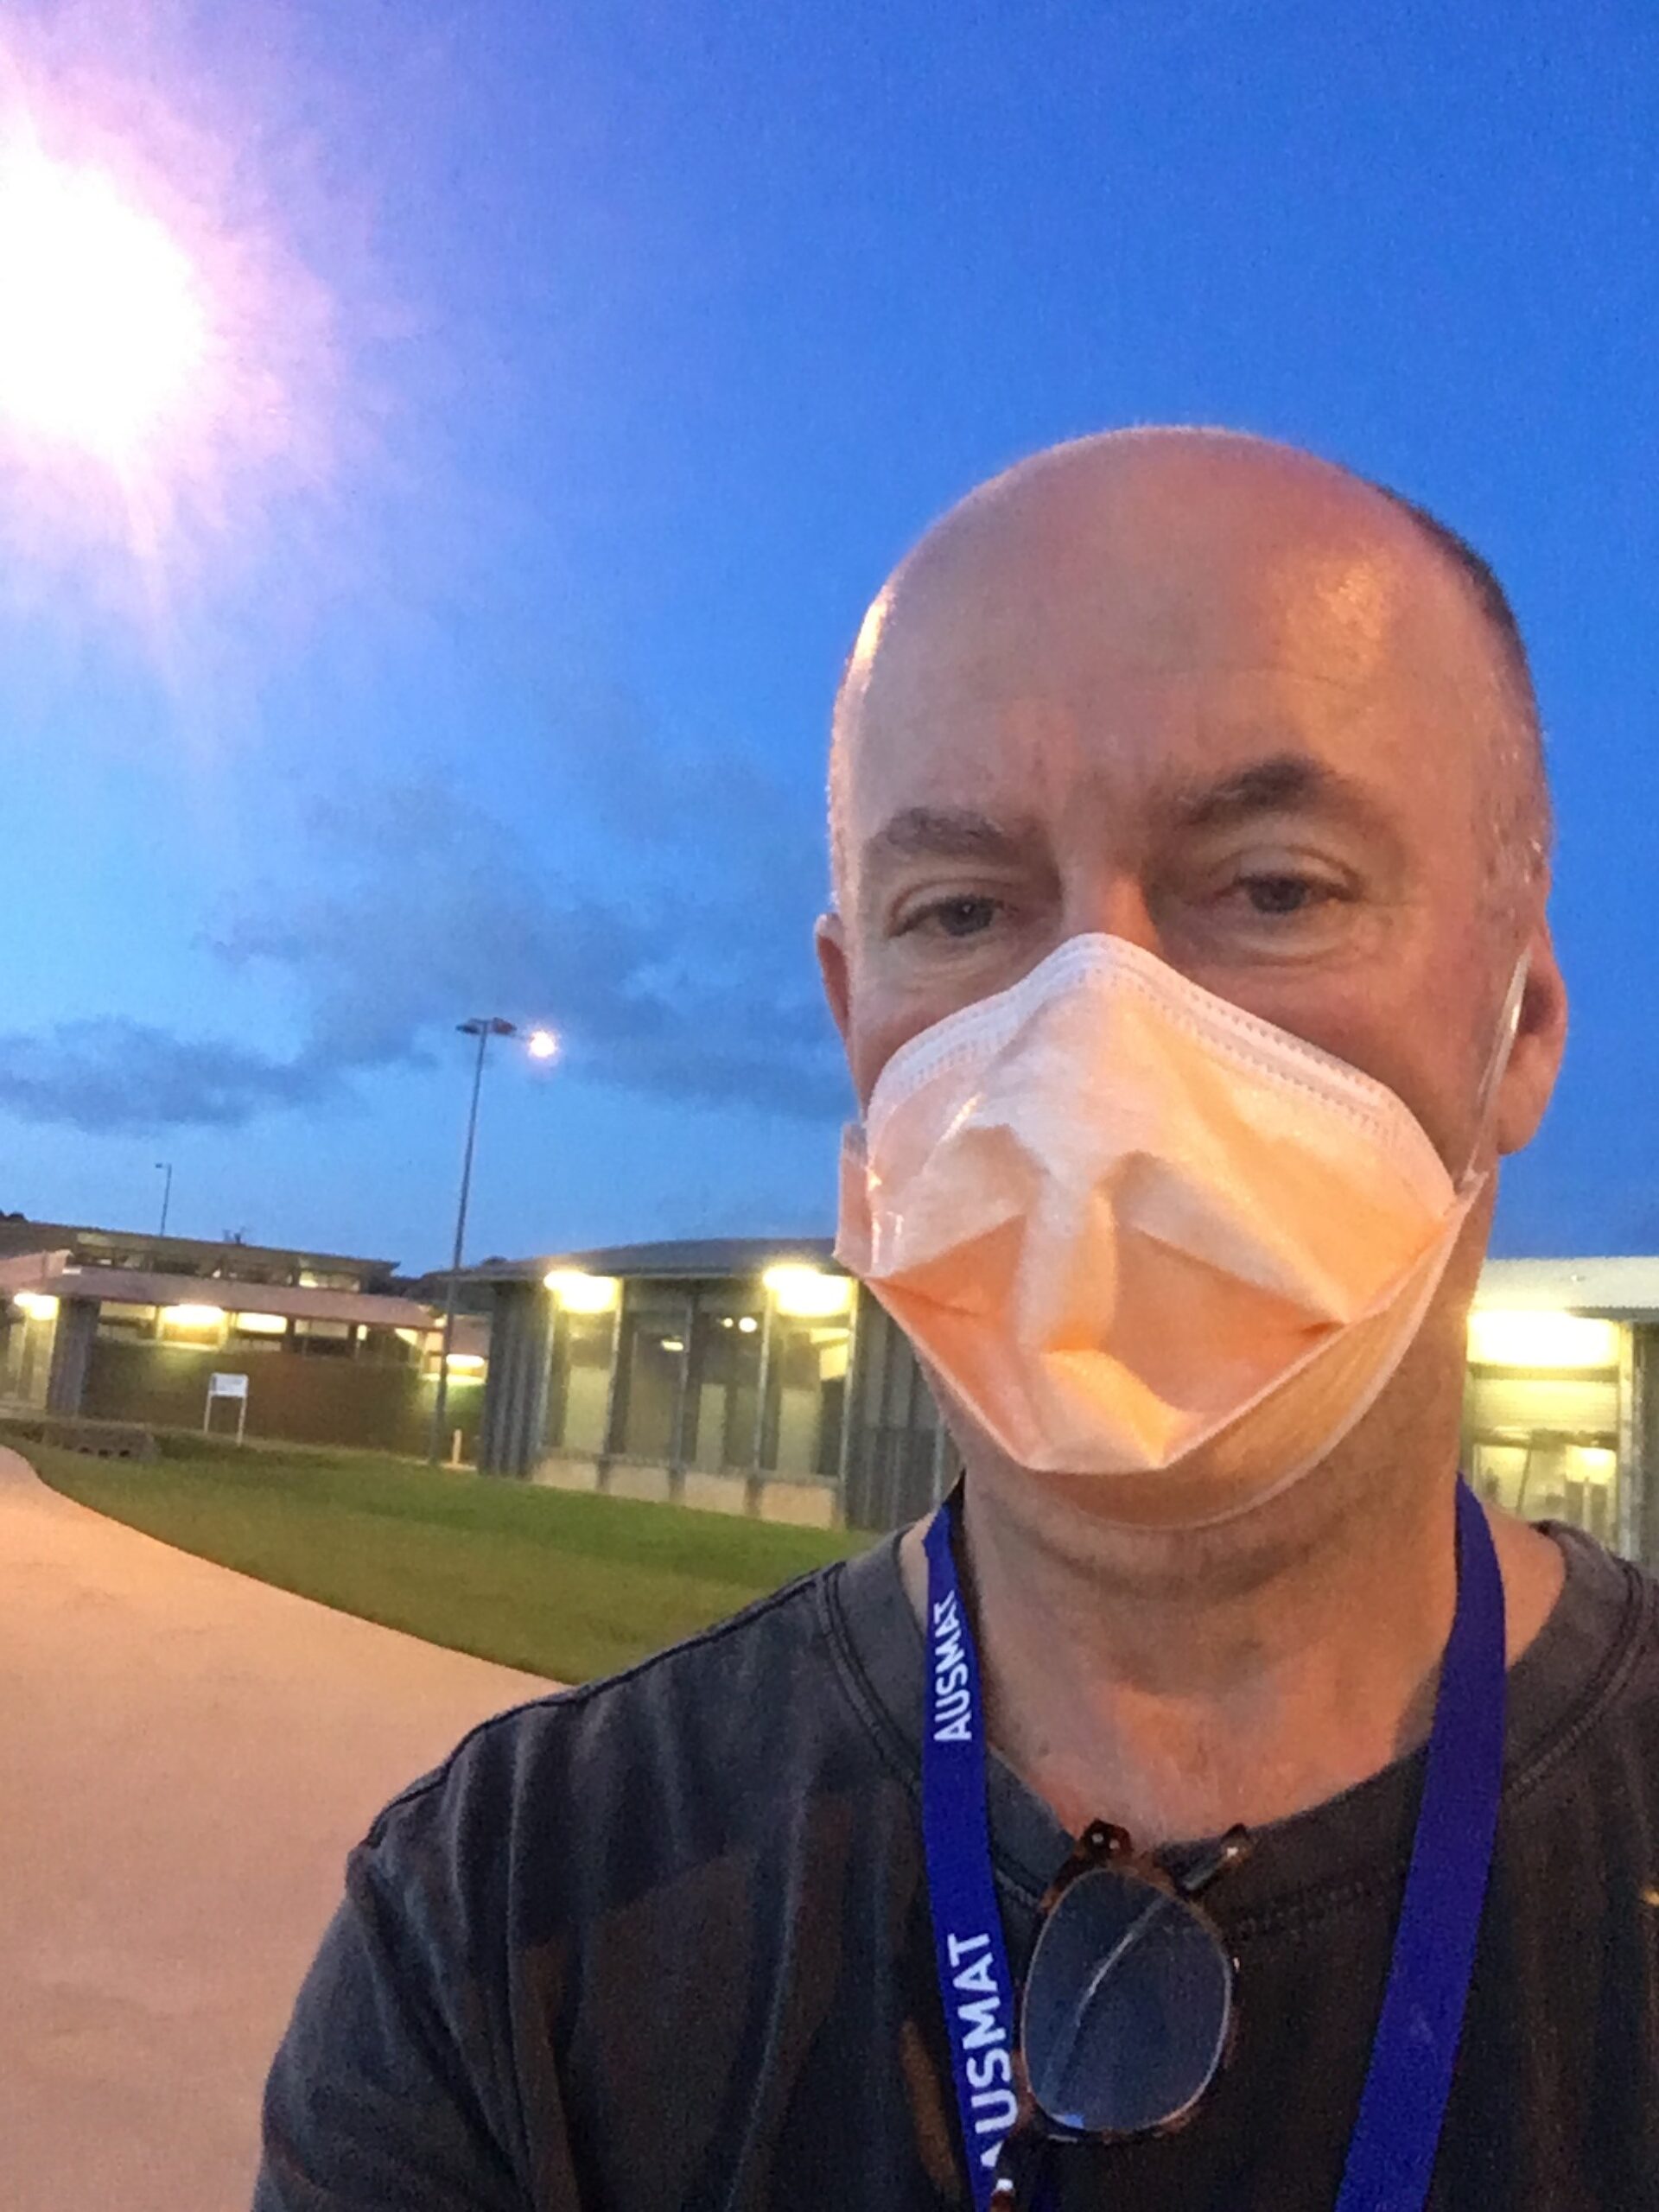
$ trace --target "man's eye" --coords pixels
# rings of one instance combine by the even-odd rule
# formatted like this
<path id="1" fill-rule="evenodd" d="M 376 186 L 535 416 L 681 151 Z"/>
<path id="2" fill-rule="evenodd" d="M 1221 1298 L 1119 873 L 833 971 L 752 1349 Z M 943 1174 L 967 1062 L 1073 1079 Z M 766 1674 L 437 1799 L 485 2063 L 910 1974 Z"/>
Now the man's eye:
<path id="1" fill-rule="evenodd" d="M 1265 917 L 1294 915 L 1324 902 L 1335 895 L 1332 887 L 1307 877 L 1285 874 L 1263 874 L 1241 879 L 1239 885 L 1254 912 Z"/>
<path id="2" fill-rule="evenodd" d="M 931 927 L 948 938 L 961 939 L 980 934 L 992 925 L 998 910 L 998 902 L 988 897 L 965 896 L 939 901 L 924 909 L 908 926 L 912 928 Z"/>

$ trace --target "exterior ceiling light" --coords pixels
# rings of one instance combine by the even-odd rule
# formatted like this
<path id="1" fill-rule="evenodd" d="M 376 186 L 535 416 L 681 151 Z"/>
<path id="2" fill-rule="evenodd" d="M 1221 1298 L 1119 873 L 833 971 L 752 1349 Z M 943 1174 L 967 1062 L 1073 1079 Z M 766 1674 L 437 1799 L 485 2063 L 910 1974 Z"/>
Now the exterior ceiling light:
<path id="1" fill-rule="evenodd" d="M 544 1276 L 544 1285 L 564 1312 L 580 1314 L 598 1314 L 613 1310 L 618 1302 L 620 1286 L 616 1278 L 594 1275 L 579 1269 L 555 1269 Z"/>
<path id="2" fill-rule="evenodd" d="M 829 1274 L 810 1266 L 797 1263 L 780 1263 L 767 1269 L 762 1279 L 765 1288 L 772 1294 L 779 1313 L 790 1318 L 819 1319 L 846 1313 L 851 1309 L 854 1292 L 853 1281 L 849 1276 Z"/>
<path id="3" fill-rule="evenodd" d="M 1614 1321 L 1556 1312 L 1477 1309 L 1469 1315 L 1468 1354 L 1472 1363 L 1520 1370 L 1611 1369 L 1619 1365 L 1620 1327 Z"/>

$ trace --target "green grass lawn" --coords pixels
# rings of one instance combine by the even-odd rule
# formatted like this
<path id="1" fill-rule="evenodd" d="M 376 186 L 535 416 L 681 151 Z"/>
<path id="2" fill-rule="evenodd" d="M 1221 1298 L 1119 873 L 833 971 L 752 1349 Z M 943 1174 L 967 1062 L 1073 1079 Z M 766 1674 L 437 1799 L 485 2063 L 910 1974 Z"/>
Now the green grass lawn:
<path id="1" fill-rule="evenodd" d="M 371 1455 L 268 1446 L 206 1449 L 187 1439 L 165 1439 L 158 1461 L 104 1460 L 32 1441 L 21 1446 L 44 1480 L 66 1496 L 188 1551 L 345 1611 L 444 1645 L 570 1683 L 607 1674 L 721 1618 L 799 1573 L 863 1548 L 867 1535 L 789 1529 L 714 1513 L 567 1493 Z"/>

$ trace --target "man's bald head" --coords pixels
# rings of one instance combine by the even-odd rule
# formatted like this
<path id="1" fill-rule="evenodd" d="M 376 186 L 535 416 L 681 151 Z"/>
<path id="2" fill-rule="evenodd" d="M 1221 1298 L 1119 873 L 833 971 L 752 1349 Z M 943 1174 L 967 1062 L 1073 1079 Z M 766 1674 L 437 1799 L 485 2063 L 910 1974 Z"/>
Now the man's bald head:
<path id="1" fill-rule="evenodd" d="M 1260 439 L 1214 430 L 1147 429 L 1098 435 L 1041 453 L 977 489 L 935 525 L 901 565 L 870 608 L 836 702 L 830 788 L 832 865 L 838 903 L 855 863 L 849 794 L 861 747 L 893 742 L 880 682 L 884 658 L 931 659 L 956 658 L 979 661 L 986 681 L 1018 685 L 1021 645 L 1034 663 L 1053 648 L 1057 604 L 1069 597 L 1079 623 L 1112 628 L 1117 646 L 1176 673 L 1184 636 L 1193 678 L 1240 654 L 1280 661 L 1303 678 L 1364 687 L 1391 655 L 1424 692 L 1441 689 L 1458 726 L 1444 728 L 1440 741 L 1478 754 L 1478 800 L 1471 826 L 1494 907 L 1511 913 L 1547 876 L 1552 830 L 1539 717 L 1525 646 L 1503 588 L 1484 560 L 1438 518 L 1392 491 L 1299 450 Z M 1020 634 L 1021 602 L 1042 614 Z"/>

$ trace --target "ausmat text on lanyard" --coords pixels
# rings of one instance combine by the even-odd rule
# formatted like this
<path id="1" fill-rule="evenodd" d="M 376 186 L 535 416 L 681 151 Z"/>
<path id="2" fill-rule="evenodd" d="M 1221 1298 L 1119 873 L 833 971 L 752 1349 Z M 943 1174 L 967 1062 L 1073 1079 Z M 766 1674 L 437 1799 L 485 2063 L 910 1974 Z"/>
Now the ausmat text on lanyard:
<path id="1" fill-rule="evenodd" d="M 1461 1480 L 1457 1491 L 1458 1596 L 1438 1690 L 1410 1867 L 1368 2073 L 1334 2212 L 1421 2212 L 1427 2202 L 1467 1998 L 1495 1839 L 1502 1780 L 1506 1692 L 1503 1588 L 1484 1512 Z M 989 2212 L 1001 2143 L 1016 2119 L 1016 2005 L 993 1874 L 987 1800 L 987 1755 L 977 1649 L 957 1572 L 953 1544 L 961 1514 L 958 1491 L 936 1513 L 925 1540 L 928 1571 L 926 1719 L 923 1751 L 923 1838 L 939 1984 L 975 2207 Z"/>

